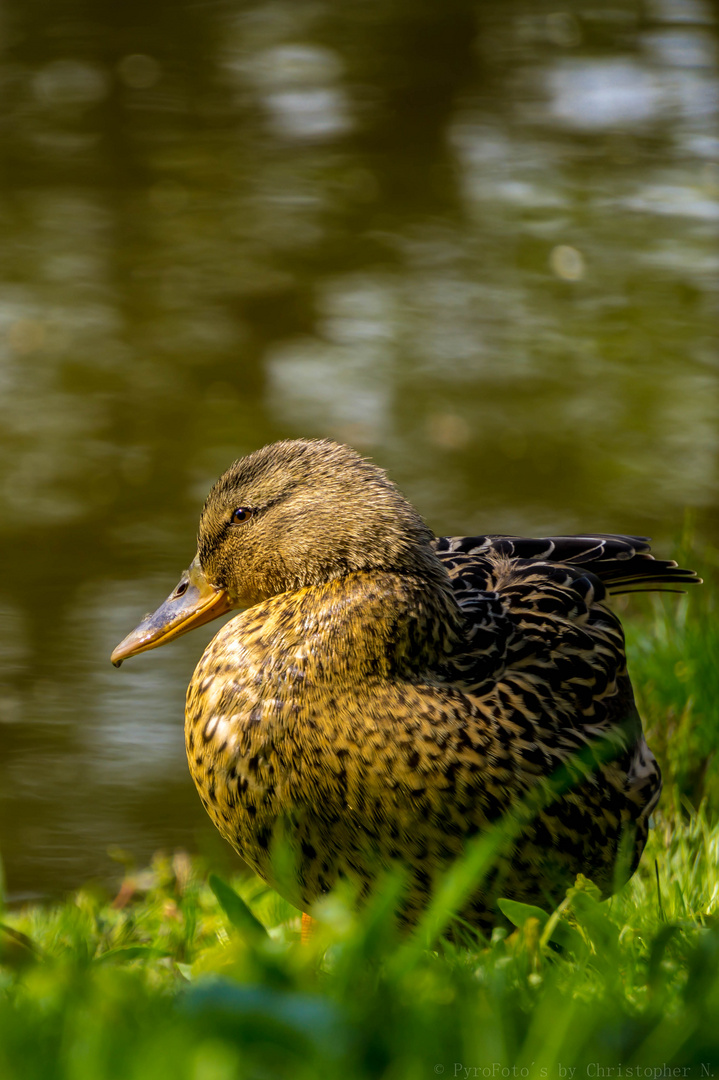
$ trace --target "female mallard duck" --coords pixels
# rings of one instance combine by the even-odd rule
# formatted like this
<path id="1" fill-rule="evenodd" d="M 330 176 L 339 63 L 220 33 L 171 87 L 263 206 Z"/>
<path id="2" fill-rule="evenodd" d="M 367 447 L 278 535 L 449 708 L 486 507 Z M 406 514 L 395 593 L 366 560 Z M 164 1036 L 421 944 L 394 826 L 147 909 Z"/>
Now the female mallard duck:
<path id="1" fill-rule="evenodd" d="M 498 895 L 542 905 L 557 903 L 580 871 L 608 895 L 634 872 L 645 844 L 649 816 L 661 792 L 660 770 L 644 739 L 627 673 L 621 624 L 606 604 L 607 592 L 680 585 L 700 580 L 673 562 L 654 560 L 644 538 L 608 535 L 530 539 L 500 536 L 436 538 L 384 472 L 342 444 L 305 440 L 274 443 L 237 462 L 212 487 L 200 519 L 197 555 L 168 599 L 114 650 L 113 663 L 158 646 L 234 608 L 246 609 L 220 629 L 201 659 L 188 688 L 185 735 L 190 769 L 203 804 L 221 833 L 260 876 L 305 910 L 339 878 L 348 877 L 365 896 L 379 872 L 400 863 L 408 873 L 401 917 L 415 922 L 439 877 L 472 837 L 517 808 L 533 804 L 494 869 L 462 913 L 481 927 L 491 924 Z M 293 886 L 275 881 L 270 856 L 272 835 L 281 825 L 294 850 L 297 872 Z"/>

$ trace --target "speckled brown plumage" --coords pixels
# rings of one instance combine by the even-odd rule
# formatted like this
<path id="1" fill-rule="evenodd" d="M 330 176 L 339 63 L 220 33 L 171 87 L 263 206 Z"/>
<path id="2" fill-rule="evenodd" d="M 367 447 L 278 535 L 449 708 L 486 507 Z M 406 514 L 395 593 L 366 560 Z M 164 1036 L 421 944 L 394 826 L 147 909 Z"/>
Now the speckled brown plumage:
<path id="1" fill-rule="evenodd" d="M 245 610 L 225 625 L 207 648 L 188 688 L 185 731 L 190 769 L 204 805 L 220 832 L 258 873 L 305 910 L 341 877 L 350 878 L 365 896 L 380 872 L 399 863 L 409 875 L 400 916 L 412 923 L 425 905 L 438 878 L 471 838 L 545 788 L 546 792 L 462 914 L 484 928 L 493 921 L 495 899 L 502 895 L 544 906 L 556 903 L 581 871 L 608 894 L 635 869 L 645 844 L 648 819 L 661 790 L 659 769 L 645 742 L 626 670 L 622 629 L 607 604 L 606 591 L 687 583 L 697 578 L 671 563 L 653 560 L 644 539 L 606 536 L 535 539 L 484 537 L 436 539 L 384 474 L 348 449 L 327 441 L 278 443 L 234 464 L 210 492 L 201 520 L 196 567 L 214 590 Z M 295 881 L 275 881 L 269 849 L 277 828 L 294 850 Z M 146 635 L 141 646 L 118 648 L 118 658 L 162 642 Z M 557 795 L 546 787 L 564 768 L 570 778 Z M 247 508 L 246 522 L 232 519 L 238 507 Z"/>

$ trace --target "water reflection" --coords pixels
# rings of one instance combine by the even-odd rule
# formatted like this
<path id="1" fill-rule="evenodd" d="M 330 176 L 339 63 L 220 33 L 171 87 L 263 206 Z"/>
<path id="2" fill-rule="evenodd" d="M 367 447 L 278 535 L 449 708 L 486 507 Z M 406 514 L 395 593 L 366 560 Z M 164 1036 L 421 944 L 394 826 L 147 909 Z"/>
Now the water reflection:
<path id="1" fill-rule="evenodd" d="M 13 892 L 56 890 L 111 870 L 108 847 L 129 848 L 142 858 L 159 845 L 200 844 L 208 828 L 185 768 L 181 729 L 184 688 L 212 626 L 115 672 L 106 664 L 110 649 L 169 589 L 192 556 L 197 512 L 209 484 L 233 458 L 279 436 L 326 434 L 352 442 L 388 467 L 437 530 L 571 531 L 587 528 L 649 532 L 667 546 L 691 507 L 702 536 L 719 541 L 716 321 L 719 172 L 717 34 L 712 8 L 699 0 L 573 5 L 544 13 L 534 3 L 368 3 L 348 8 L 314 3 L 127 6 L 88 10 L 77 0 L 53 12 L 10 0 L 0 58 L 0 228 L 0 501 L 5 573 L 0 591 L 0 844 Z"/>

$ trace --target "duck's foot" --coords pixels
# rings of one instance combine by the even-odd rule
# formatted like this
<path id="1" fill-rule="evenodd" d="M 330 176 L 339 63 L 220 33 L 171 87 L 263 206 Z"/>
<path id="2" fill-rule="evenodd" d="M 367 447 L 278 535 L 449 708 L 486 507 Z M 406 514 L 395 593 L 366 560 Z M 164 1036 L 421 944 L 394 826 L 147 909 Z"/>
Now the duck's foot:
<path id="1" fill-rule="evenodd" d="M 313 927 L 316 921 L 312 917 L 305 913 L 302 914 L 301 929 L 301 943 L 305 944 L 309 943 L 313 931 Z"/>

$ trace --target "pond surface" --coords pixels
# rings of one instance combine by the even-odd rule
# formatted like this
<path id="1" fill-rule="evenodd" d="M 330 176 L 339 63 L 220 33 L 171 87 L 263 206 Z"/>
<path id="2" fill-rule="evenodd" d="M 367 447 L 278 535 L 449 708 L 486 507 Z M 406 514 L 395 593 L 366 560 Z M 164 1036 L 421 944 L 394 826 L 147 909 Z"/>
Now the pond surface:
<path id="1" fill-rule="evenodd" d="M 437 532 L 553 533 L 593 530 L 650 534 L 668 552 L 690 510 L 700 541 L 719 542 L 719 366 L 715 344 L 719 258 L 719 83 L 716 8 L 704 0 L 552 4 L 534 0 L 382 0 L 192 3 L 7 0 L 0 30 L 0 514 L 4 570 L 0 583 L 0 845 L 11 895 L 49 894 L 116 871 L 108 853 L 119 848 L 142 862 L 154 849 L 217 845 L 186 770 L 182 726 L 185 687 L 213 626 L 113 670 L 108 653 L 144 612 L 163 599 L 193 555 L 197 517 L 208 486 L 233 459 L 275 438 L 325 434 L 351 443 L 387 468 Z"/>

